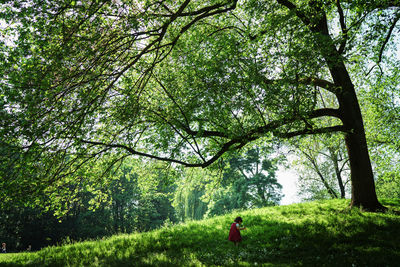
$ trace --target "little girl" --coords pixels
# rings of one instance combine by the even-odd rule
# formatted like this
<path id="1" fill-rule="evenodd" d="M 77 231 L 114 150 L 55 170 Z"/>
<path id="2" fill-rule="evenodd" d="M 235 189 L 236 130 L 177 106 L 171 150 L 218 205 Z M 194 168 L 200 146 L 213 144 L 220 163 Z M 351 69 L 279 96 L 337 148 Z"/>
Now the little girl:
<path id="1" fill-rule="evenodd" d="M 241 240 L 242 240 L 240 232 L 240 230 L 243 230 L 247 229 L 244 227 L 240 227 L 240 225 L 243 221 L 241 217 L 237 217 L 231 225 L 228 240 L 233 241 L 236 247 Z"/>

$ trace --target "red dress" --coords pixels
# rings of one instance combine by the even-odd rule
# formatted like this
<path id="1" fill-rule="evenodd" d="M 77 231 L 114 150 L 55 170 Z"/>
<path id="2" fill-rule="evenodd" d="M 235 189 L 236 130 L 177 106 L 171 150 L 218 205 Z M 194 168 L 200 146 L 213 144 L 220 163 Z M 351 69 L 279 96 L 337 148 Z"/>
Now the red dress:
<path id="1" fill-rule="evenodd" d="M 229 234 L 228 240 L 232 241 L 233 242 L 240 242 L 242 239 L 240 233 L 239 229 L 238 231 L 236 224 L 238 223 L 232 223 Z"/>

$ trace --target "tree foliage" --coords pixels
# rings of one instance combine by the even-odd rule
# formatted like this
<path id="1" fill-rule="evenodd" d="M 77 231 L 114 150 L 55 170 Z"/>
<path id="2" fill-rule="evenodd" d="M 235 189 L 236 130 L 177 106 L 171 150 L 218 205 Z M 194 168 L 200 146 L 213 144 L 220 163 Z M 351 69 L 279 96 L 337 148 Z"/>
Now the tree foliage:
<path id="1" fill-rule="evenodd" d="M 291 162 L 294 163 L 299 174 L 298 182 L 299 190 L 299 195 L 308 200 L 338 198 L 345 198 L 349 191 L 348 185 L 349 181 L 349 175 L 348 160 L 344 145 L 343 139 L 339 136 L 332 136 L 322 135 L 303 138 L 292 143 L 297 158 Z"/>
<path id="2" fill-rule="evenodd" d="M 269 206 L 278 205 L 283 195 L 281 191 L 282 187 L 277 181 L 276 174 L 278 162 L 282 161 L 280 157 L 275 158 L 271 158 L 271 151 L 266 148 L 255 147 L 241 154 L 237 153 L 231 156 L 224 170 L 220 187 L 214 189 L 211 193 L 207 214 L 212 215 L 223 214 L 233 210 L 246 208 L 248 209 Z"/>
<path id="3" fill-rule="evenodd" d="M 220 187 L 220 180 L 221 172 L 220 168 L 202 169 L 197 168 L 185 169 L 181 169 L 181 175 L 179 179 L 176 183 L 177 184 L 174 196 L 173 206 L 174 206 L 176 214 L 180 221 L 191 220 L 197 220 L 202 219 L 208 210 L 208 204 L 211 198 L 211 192 Z"/>
<path id="4" fill-rule="evenodd" d="M 374 170 L 377 178 L 377 192 L 380 197 L 391 198 L 398 198 L 400 190 L 400 172 L 398 163 L 400 154 L 400 145 L 398 137 L 399 129 L 398 119 L 400 114 L 399 99 L 399 77 L 398 64 L 395 63 L 393 58 L 383 59 L 381 63 L 373 69 L 368 75 L 375 77 L 376 83 L 367 83 L 363 82 L 364 87 L 361 96 L 365 104 L 364 108 L 366 116 L 367 136 L 371 148 L 371 156 L 375 166 Z"/>
<path id="5" fill-rule="evenodd" d="M 362 118 L 352 75 L 353 67 L 364 61 L 356 56 L 361 46 L 374 47 L 371 60 L 379 63 L 384 55 L 399 17 L 399 1 L 328 1 L 314 0 L 238 1 L 234 0 L 197 2 L 188 0 L 176 1 L 56 1 L 30 0 L 2 4 L 2 19 L 6 20 L 17 37 L 13 44 L 2 44 L 1 56 L 8 59 L 0 66 L 5 74 L 1 83 L 3 144 L 8 152 L 6 158 L 14 158 L 16 153 L 24 153 L 24 163 L 41 158 L 40 167 L 32 163 L 17 167 L 12 179 L 19 184 L 32 184 L 31 180 L 39 177 L 44 188 L 66 177 L 77 177 L 82 166 L 91 164 L 99 158 L 108 157 L 110 166 L 129 156 L 143 156 L 194 167 L 206 167 L 214 163 L 227 151 L 238 149 L 260 138 L 287 137 L 340 131 L 344 134 L 349 156 L 352 186 L 352 204 L 374 210 L 383 208 L 377 200 Z M 319 91 L 325 91 L 336 98 L 333 106 L 325 107 L 319 95 Z M 11 194 L 22 195 L 22 189 L 7 187 Z M 321 119 L 331 117 L 332 124 L 321 124 Z M 22 173 L 28 173 L 29 182 L 22 180 Z"/>

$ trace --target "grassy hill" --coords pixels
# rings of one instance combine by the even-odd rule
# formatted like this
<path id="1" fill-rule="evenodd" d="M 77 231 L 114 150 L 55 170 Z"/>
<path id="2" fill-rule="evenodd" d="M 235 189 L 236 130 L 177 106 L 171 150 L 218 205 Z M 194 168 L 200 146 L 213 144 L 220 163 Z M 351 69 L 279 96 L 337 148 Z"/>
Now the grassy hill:
<path id="1" fill-rule="evenodd" d="M 0 254 L 0 266 L 221 266 L 355 266 L 399 266 L 400 260 L 400 205 L 400 200 L 381 201 L 392 210 L 385 214 L 361 212 L 357 209 L 348 210 L 348 200 L 338 200 L 322 201 L 236 212 L 230 214 L 200 221 L 195 221 L 164 228 L 149 232 L 114 236 L 108 239 L 78 243 L 59 247 L 49 247 L 37 252 L 12 254 Z M 236 216 L 241 216 L 244 224 L 248 229 L 241 232 L 244 239 L 237 249 L 227 240 L 230 224 Z"/>

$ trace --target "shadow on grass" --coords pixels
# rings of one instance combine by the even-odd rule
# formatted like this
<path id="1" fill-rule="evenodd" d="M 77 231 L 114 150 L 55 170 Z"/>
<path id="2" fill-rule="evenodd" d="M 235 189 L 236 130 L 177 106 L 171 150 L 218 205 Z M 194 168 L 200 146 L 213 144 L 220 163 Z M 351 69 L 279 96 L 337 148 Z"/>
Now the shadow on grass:
<path id="1" fill-rule="evenodd" d="M 393 206 L 398 207 L 400 207 L 400 199 L 383 199 L 381 200 L 380 200 L 383 205 Z"/>
<path id="2" fill-rule="evenodd" d="M 298 224 L 285 223 L 274 221 L 263 221 L 262 217 L 252 217 L 248 225 L 251 230 L 242 233 L 244 240 L 237 249 L 226 239 L 228 231 L 222 232 L 200 225 L 193 225 L 187 228 L 183 228 L 172 235 L 167 231 L 159 240 L 153 240 L 153 245 L 135 255 L 131 255 L 117 259 L 107 258 L 102 262 L 105 266 L 196 266 L 202 265 L 241 266 L 260 264 L 276 266 L 397 266 L 400 259 L 400 248 L 396 241 L 400 233 L 400 220 L 387 219 L 382 223 L 376 223 L 372 220 L 357 221 L 357 225 L 335 217 L 330 218 L 328 223 L 315 222 L 309 221 Z"/>
<path id="3" fill-rule="evenodd" d="M 73 246 L 59 253 L 49 251 L 49 255 L 45 255 L 46 249 L 36 258 L 22 264 L 9 264 L 3 266 L 252 266 L 259 264 L 274 266 L 397 266 L 400 261 L 400 246 L 398 240 L 400 233 L 400 217 L 393 215 L 370 213 L 362 213 L 356 210 L 336 212 L 330 211 L 324 215 L 318 215 L 303 214 L 304 210 L 298 209 L 298 214 L 285 221 L 280 218 L 274 218 L 269 215 L 253 215 L 249 214 L 244 218 L 248 230 L 242 231 L 243 241 L 238 248 L 227 240 L 230 222 L 227 216 L 208 224 L 204 223 L 190 223 L 184 226 L 176 226 L 141 235 L 138 241 L 133 236 L 114 240 L 108 244 L 101 242 L 96 248 Z M 393 205 L 399 207 L 400 203 L 396 201 Z M 284 209 L 281 214 L 288 214 Z M 293 214 L 297 212 L 293 210 L 289 212 Z"/>
<path id="4" fill-rule="evenodd" d="M 312 221 L 305 221 L 301 223 L 284 223 L 277 221 L 266 221 L 260 216 L 254 216 L 248 219 L 248 226 L 251 230 L 242 233 L 244 240 L 238 249 L 226 239 L 228 231 L 222 233 L 211 228 L 206 228 L 200 225 L 194 225 L 177 233 L 176 237 L 182 242 L 175 242 L 165 250 L 159 251 L 163 257 L 154 257 L 154 250 L 153 257 L 149 253 L 138 261 L 136 265 L 143 266 L 147 264 L 152 266 L 191 265 L 219 265 L 228 266 L 264 264 L 274 266 L 398 266 L 400 258 L 400 247 L 397 241 L 400 234 L 400 218 L 387 218 L 383 219 L 378 215 L 370 216 L 348 214 L 342 217 L 336 216 L 329 217 L 328 221 L 324 222 Z"/>
<path id="5" fill-rule="evenodd" d="M 400 215 L 400 210 L 398 209 L 400 206 L 400 199 L 383 199 L 379 201 L 384 205 L 384 206 L 388 208 L 388 213 L 392 213 L 396 215 Z"/>

